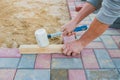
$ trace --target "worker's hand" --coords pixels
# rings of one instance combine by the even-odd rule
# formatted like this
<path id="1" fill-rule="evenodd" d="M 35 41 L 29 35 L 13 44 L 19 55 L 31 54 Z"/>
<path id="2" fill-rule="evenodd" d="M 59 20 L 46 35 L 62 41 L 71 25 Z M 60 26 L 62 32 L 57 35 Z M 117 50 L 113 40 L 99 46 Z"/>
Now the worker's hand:
<path id="1" fill-rule="evenodd" d="M 66 36 L 70 36 L 74 34 L 74 32 L 73 32 L 76 26 L 76 24 L 72 21 L 70 21 L 70 22 L 62 26 L 62 30 L 63 34 L 61 35 Z"/>
<path id="2" fill-rule="evenodd" d="M 69 43 L 64 44 L 63 49 L 63 54 L 67 55 L 68 56 L 74 56 L 78 54 L 80 54 L 81 50 L 85 47 L 80 43 L 81 42 L 77 40 Z"/>

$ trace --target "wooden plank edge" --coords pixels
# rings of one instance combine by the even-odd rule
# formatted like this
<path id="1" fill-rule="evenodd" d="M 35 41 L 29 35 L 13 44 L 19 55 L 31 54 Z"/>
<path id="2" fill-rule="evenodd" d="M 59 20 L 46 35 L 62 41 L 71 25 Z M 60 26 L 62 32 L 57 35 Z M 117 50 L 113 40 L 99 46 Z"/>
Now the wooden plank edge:
<path id="1" fill-rule="evenodd" d="M 64 45 L 60 44 L 54 45 L 56 44 L 52 45 L 50 45 L 46 47 L 40 47 L 37 45 L 20 45 L 19 49 L 19 53 L 22 54 L 46 54 L 51 53 L 49 54 L 56 53 L 62 53 L 62 46 Z"/>

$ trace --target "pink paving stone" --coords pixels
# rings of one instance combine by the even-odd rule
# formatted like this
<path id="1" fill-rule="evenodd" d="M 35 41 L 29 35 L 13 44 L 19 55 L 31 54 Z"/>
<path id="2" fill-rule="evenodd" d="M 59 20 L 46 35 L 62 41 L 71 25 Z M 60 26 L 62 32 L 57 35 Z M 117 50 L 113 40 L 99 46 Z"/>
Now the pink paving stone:
<path id="1" fill-rule="evenodd" d="M 40 68 L 50 68 L 51 56 L 50 54 L 39 54 L 37 57 L 35 65 L 35 68 L 39 69 Z"/>
<path id="2" fill-rule="evenodd" d="M 120 48 L 120 36 L 112 36 L 113 40 L 115 41 L 119 48 Z"/>
<path id="3" fill-rule="evenodd" d="M 63 39 L 65 44 L 71 42 L 75 40 L 75 35 L 71 35 L 73 36 L 64 36 Z"/>
<path id="4" fill-rule="evenodd" d="M 96 58 L 92 49 L 84 49 L 81 53 L 83 61 L 84 67 L 88 69 L 94 69 L 92 68 L 98 69 L 99 68 Z"/>
<path id="5" fill-rule="evenodd" d="M 52 58 L 80 58 L 81 56 L 80 55 L 72 56 L 66 56 L 62 54 L 52 54 Z"/>
<path id="6" fill-rule="evenodd" d="M 86 80 L 86 78 L 84 70 L 69 70 L 69 80 Z"/>
<path id="7" fill-rule="evenodd" d="M 88 44 L 86 48 L 104 48 L 104 46 L 102 42 L 90 42 L 92 43 Z"/>
<path id="8" fill-rule="evenodd" d="M 19 49 L 17 48 L 0 48 L 0 58 L 9 58 L 13 57 L 17 58 L 21 57 L 21 54 L 19 54 Z"/>
<path id="9" fill-rule="evenodd" d="M 13 80 L 15 75 L 16 71 L 15 69 L 0 69 L 0 80 Z"/>
<path id="10" fill-rule="evenodd" d="M 115 57 L 120 58 L 120 50 L 108 50 L 109 53 L 112 58 L 117 58 Z"/>

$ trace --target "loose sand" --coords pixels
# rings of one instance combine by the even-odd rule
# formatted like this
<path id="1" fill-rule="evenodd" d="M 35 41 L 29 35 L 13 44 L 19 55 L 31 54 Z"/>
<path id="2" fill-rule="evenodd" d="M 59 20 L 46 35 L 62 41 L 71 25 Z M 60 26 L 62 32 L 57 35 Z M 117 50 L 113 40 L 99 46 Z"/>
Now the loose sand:
<path id="1" fill-rule="evenodd" d="M 60 27 L 69 21 L 69 15 L 66 0 L 0 0 L 0 47 L 7 47 L 11 48 L 15 47 L 19 47 L 19 45 L 26 44 L 36 44 L 36 42 L 34 34 L 35 30 L 42 28 L 47 29 L 45 30 L 49 33 L 53 33 L 60 30 Z M 50 40 L 51 45 L 52 44 L 56 44 L 61 43 L 60 37 Z"/>

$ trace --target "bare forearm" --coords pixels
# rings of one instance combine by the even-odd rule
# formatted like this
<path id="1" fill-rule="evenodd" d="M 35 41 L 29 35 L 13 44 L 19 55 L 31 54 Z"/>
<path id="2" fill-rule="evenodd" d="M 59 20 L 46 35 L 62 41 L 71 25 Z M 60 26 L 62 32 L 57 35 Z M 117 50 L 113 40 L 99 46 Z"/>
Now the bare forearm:
<path id="1" fill-rule="evenodd" d="M 82 9 L 78 12 L 77 16 L 73 19 L 72 18 L 72 23 L 73 21 L 76 25 L 87 16 L 94 11 L 95 11 L 95 7 L 89 3 L 86 2 Z"/>
<path id="2" fill-rule="evenodd" d="M 87 45 L 96 38 L 100 36 L 104 31 L 106 31 L 109 25 L 105 24 L 102 23 L 95 18 L 93 22 L 91 24 L 89 30 L 88 28 L 88 32 L 87 30 L 79 40 L 85 47 Z"/>

